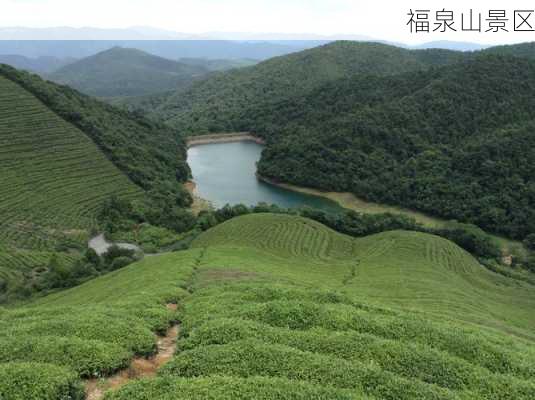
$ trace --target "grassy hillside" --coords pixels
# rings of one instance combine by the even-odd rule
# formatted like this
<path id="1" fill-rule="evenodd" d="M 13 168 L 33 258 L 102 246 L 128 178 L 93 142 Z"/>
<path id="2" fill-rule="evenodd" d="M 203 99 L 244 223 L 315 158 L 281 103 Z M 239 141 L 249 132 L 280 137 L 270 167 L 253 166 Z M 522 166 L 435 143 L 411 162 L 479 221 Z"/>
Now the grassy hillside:
<path id="1" fill-rule="evenodd" d="M 140 50 L 125 48 L 115 47 L 68 65 L 54 72 L 47 77 L 55 82 L 68 85 L 89 95 L 100 97 L 114 97 L 137 96 L 175 90 L 189 86 L 195 80 L 208 73 L 209 69 L 204 65 L 178 62 L 155 56 Z"/>
<path id="2" fill-rule="evenodd" d="M 139 196 L 140 190 L 104 156 L 95 143 L 81 131 L 61 118 L 44 105 L 34 96 L 10 80 L 0 76 L 0 139 L 1 143 L 0 162 L 2 166 L 2 190 L 0 210 L 3 216 L 2 223 L 2 242 L 8 242 L 19 247 L 38 248 L 41 244 L 36 236 L 35 244 L 23 242 L 25 230 L 45 225 L 50 228 L 69 230 L 88 228 L 94 225 L 95 210 L 102 201 L 113 194 L 132 196 Z"/>
<path id="3" fill-rule="evenodd" d="M 263 399 L 303 399 L 316 398 L 371 399 L 532 399 L 535 389 L 531 379 L 535 362 L 533 303 L 534 287 L 492 274 L 454 244 L 434 236 L 398 231 L 357 239 L 348 238 L 310 220 L 290 216 L 259 214 L 233 219 L 198 237 L 192 250 L 154 257 L 72 289 L 55 294 L 21 308 L 1 311 L 0 355 L 0 393 L 9 398 L 40 399 L 80 392 L 76 377 L 104 376 L 125 366 L 132 354 L 146 355 L 155 349 L 154 332 L 164 332 L 174 319 L 182 322 L 176 357 L 160 370 L 157 377 L 134 382 L 107 395 L 107 399 Z M 179 302 L 178 315 L 164 305 Z M 34 385 L 6 385 L 14 379 Z M 41 384 L 44 375 L 49 384 Z"/>
<path id="4" fill-rule="evenodd" d="M 193 243 L 194 247 L 224 246 L 230 248 L 226 253 L 231 257 L 225 265 L 234 266 L 231 249 L 245 246 L 279 258 L 281 266 L 286 266 L 285 258 L 296 261 L 290 272 L 282 271 L 286 267 L 276 270 L 280 277 L 301 271 L 305 282 L 307 275 L 314 276 L 316 264 L 330 264 L 330 277 L 314 277 L 307 283 L 314 286 L 321 282 L 331 287 L 341 287 L 365 301 L 375 301 L 392 306 L 400 306 L 413 310 L 418 310 L 482 323 L 509 331 L 518 328 L 521 335 L 531 335 L 530 330 L 535 327 L 535 320 L 530 317 L 535 301 L 533 297 L 533 287 L 495 274 L 485 269 L 469 254 L 451 242 L 436 236 L 415 232 L 393 231 L 356 239 L 336 233 L 320 224 L 307 219 L 266 214 L 244 216 L 219 225 L 204 234 Z M 324 275 L 325 271 L 320 268 L 318 274 Z M 260 262 L 253 268 L 258 271 Z M 431 286 L 434 294 L 428 293 Z"/>
<path id="5" fill-rule="evenodd" d="M 159 257 L 156 264 L 148 260 L 89 282 L 82 286 L 45 298 L 38 304 L 1 311 L 0 328 L 0 397 L 8 399 L 56 399 L 60 398 L 83 399 L 83 390 L 77 379 L 70 379 L 72 375 L 76 377 L 97 377 L 109 374 L 128 365 L 129 360 L 134 354 L 147 355 L 155 350 L 155 332 L 165 332 L 170 322 L 177 318 L 174 313 L 163 306 L 168 302 L 175 302 L 187 294 L 180 286 L 185 287 L 198 253 L 194 251 L 187 254 L 179 254 Z M 9 374 L 25 384 L 12 387 L 8 378 Z M 59 374 L 61 379 L 52 379 Z M 37 376 L 45 376 L 39 381 Z M 67 393 L 74 393 L 68 398 Z"/>
<path id="6" fill-rule="evenodd" d="M 11 284 L 25 280 L 23 274 L 29 277 L 47 265 L 54 250 L 60 244 L 84 244 L 91 228 L 96 226 L 96 214 L 102 202 L 114 194 L 129 199 L 140 197 L 142 191 L 135 185 L 102 153 L 94 142 L 81 131 L 58 116 L 22 87 L 0 75 L 0 164 L 2 171 L 0 179 L 1 192 L 0 211 L 2 218 L 0 229 L 0 274 L 6 283 L 5 291 Z"/>
<path id="7" fill-rule="evenodd" d="M 185 93 L 177 93 L 157 108 L 155 114 L 165 119 L 172 125 L 177 126 L 192 134 L 226 131 L 231 132 L 238 131 L 242 120 L 247 121 L 250 105 L 266 105 L 275 104 L 283 99 L 297 97 L 328 82 L 358 74 L 374 73 L 380 75 L 389 75 L 402 72 L 425 69 L 433 65 L 441 65 L 460 60 L 463 54 L 445 50 L 430 50 L 412 51 L 377 43 L 337 42 L 331 44 L 273 59 L 261 63 L 256 66 L 219 74 L 196 84 Z"/>
<path id="8" fill-rule="evenodd" d="M 81 130 L 92 140 L 109 159 L 135 183 L 147 190 L 151 190 L 164 183 L 172 184 L 186 180 L 190 174 L 186 161 L 186 147 L 184 141 L 175 130 L 151 121 L 132 113 L 121 110 L 82 94 L 70 88 L 43 81 L 36 76 L 21 72 L 6 66 L 0 66 L 0 74 L 30 92 L 55 113 Z"/>
<path id="9" fill-rule="evenodd" d="M 1 188 L 0 212 L 3 217 L 0 223 L 0 300 L 10 293 L 18 292 L 23 293 L 31 292 L 38 277 L 46 271 L 53 256 L 58 253 L 59 268 L 81 257 L 91 230 L 97 226 L 96 219 L 105 201 L 114 196 L 127 200 L 146 199 L 148 193 L 153 213 L 158 213 L 154 198 L 162 199 L 170 209 L 180 204 L 187 204 L 189 197 L 178 184 L 189 177 L 184 143 L 174 131 L 92 99 L 73 90 L 46 82 L 35 76 L 1 64 L 0 69 L 0 144 Z"/>

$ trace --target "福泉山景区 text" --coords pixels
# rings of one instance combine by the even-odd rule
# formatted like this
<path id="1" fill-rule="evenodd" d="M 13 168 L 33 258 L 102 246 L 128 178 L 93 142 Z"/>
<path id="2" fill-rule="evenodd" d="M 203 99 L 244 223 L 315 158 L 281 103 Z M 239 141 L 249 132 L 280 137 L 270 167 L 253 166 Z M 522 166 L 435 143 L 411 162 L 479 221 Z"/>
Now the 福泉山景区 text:
<path id="1" fill-rule="evenodd" d="M 496 9 L 481 11 L 470 9 L 463 11 L 450 10 L 443 8 L 438 10 L 424 9 L 410 9 L 407 15 L 409 18 L 407 24 L 411 33 L 452 32 L 478 32 L 482 33 L 489 32 L 535 32 L 535 9 L 501 10 Z"/>

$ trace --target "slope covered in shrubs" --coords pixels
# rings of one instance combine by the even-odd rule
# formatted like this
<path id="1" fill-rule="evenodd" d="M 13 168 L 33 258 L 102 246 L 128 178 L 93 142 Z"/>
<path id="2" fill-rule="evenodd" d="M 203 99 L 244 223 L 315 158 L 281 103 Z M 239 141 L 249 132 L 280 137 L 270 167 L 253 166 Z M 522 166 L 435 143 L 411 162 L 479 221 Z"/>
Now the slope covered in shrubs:
<path id="1" fill-rule="evenodd" d="M 533 305 L 533 287 L 489 272 L 467 253 L 445 239 L 418 232 L 395 231 L 357 238 L 341 235 L 312 220 L 288 215 L 258 214 L 235 218 L 207 231 L 194 241 L 190 250 L 152 257 L 74 288 L 54 294 L 22 307 L 0 311 L 0 372 L 0 380 L 4 375 L 20 382 L 32 381 L 36 392 L 47 390 L 66 397 L 80 385 L 77 379 L 108 375 L 127 366 L 132 356 L 148 356 L 155 351 L 156 333 L 164 333 L 171 323 L 180 320 L 180 337 L 175 357 L 160 369 L 156 377 L 137 380 L 106 394 L 106 399 L 120 400 L 209 399 L 333 399 L 531 399 L 535 394 L 533 379 L 535 361 Z M 43 376 L 51 376 L 48 385 L 19 366 L 37 363 Z M 29 385 L 9 386 L 8 399 L 24 396 Z M 179 303 L 177 312 L 164 306 L 169 303 Z"/>

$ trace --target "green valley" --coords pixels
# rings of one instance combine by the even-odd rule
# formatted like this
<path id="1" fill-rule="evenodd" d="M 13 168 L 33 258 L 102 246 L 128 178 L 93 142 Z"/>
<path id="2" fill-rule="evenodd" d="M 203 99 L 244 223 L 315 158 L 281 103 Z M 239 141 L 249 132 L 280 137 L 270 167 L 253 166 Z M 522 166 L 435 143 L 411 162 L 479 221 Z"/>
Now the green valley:
<path id="1" fill-rule="evenodd" d="M 57 84 L 0 63 L 0 400 L 535 400 L 535 46 L 530 43 L 463 52 L 440 49 L 414 50 L 373 42 L 334 41 L 314 48 L 297 40 L 294 48 L 304 50 L 260 62 L 227 55 L 234 42 L 222 42 L 210 58 L 200 58 L 194 41 L 130 42 L 155 51 L 183 48 L 176 62 L 137 49 L 114 47 L 66 66 L 49 76 Z M 288 192 L 292 187 L 346 201 L 354 209 L 312 196 Z M 282 44 L 268 41 L 238 45 L 265 50 Z M 54 52 L 66 51 L 73 45 L 58 41 Z M 106 43 L 86 42 L 87 48 L 106 48 Z M 165 34 L 148 28 L 137 28 L 139 32 Z"/>

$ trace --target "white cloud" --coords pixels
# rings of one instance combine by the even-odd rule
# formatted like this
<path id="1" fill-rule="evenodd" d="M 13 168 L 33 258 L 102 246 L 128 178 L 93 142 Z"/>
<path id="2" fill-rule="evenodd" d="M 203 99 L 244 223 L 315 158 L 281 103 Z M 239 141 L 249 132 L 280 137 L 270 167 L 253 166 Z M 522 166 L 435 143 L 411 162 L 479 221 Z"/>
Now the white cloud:
<path id="1" fill-rule="evenodd" d="M 350 0 L 90 0 L 0 0 L 0 27 L 13 26 L 42 27 L 59 26 L 117 28 L 142 25 L 190 33 L 200 33 L 214 31 L 247 32 L 315 33 L 322 34 L 361 34 L 394 41 L 417 42 L 440 40 L 474 41 L 484 43 L 513 42 L 535 40 L 535 32 L 520 33 L 516 32 L 494 34 L 490 33 L 480 34 L 461 32 L 446 34 L 435 33 L 411 35 L 406 24 L 408 10 L 423 8 L 435 11 L 445 7 L 459 13 L 472 8 L 487 15 L 489 9 L 507 9 L 511 14 L 514 9 L 535 9 L 535 2 L 521 0 L 513 2 L 475 0 L 471 2 L 461 0 L 435 1 L 409 0 L 405 1 L 379 0 L 364 1 Z M 535 28 L 535 12 L 532 23 Z"/>

